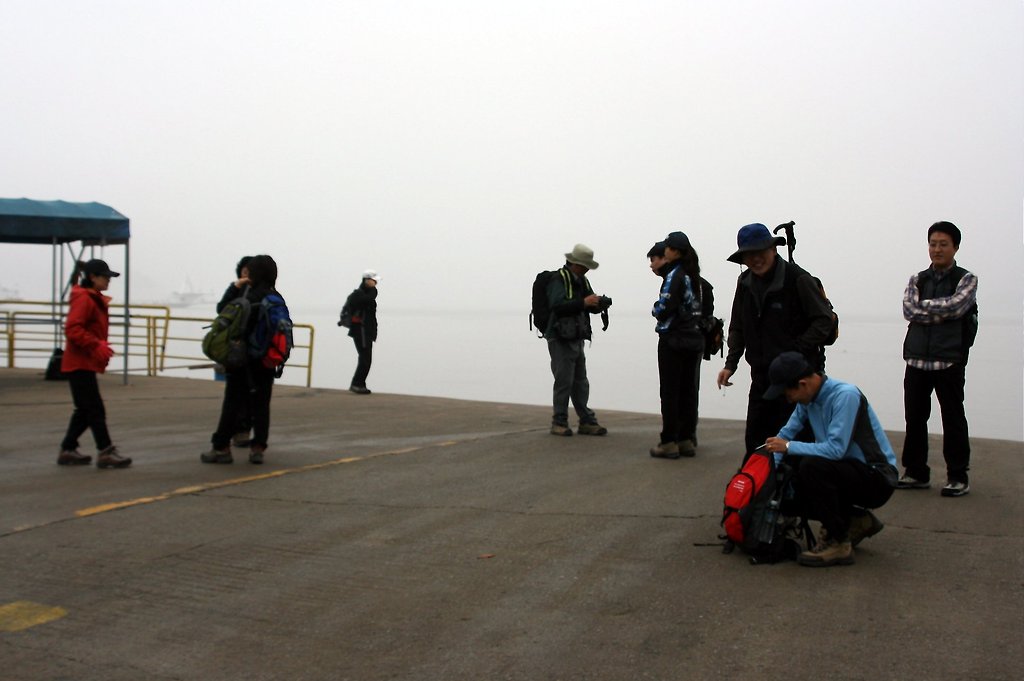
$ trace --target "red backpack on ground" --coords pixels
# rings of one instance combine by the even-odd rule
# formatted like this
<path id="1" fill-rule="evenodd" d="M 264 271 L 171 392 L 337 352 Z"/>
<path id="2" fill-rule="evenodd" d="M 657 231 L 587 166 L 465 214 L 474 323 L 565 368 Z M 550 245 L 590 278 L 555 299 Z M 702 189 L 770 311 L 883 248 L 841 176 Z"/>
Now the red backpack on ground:
<path id="1" fill-rule="evenodd" d="M 751 556 L 751 564 L 771 563 L 787 559 L 794 559 L 801 549 L 801 539 L 809 548 L 810 532 L 806 520 L 786 513 L 792 505 L 793 493 L 792 482 L 793 468 L 784 462 L 776 467 L 774 454 L 764 451 L 754 451 L 726 487 L 721 525 L 725 531 L 726 544 L 723 552 L 730 553 L 736 545 Z"/>

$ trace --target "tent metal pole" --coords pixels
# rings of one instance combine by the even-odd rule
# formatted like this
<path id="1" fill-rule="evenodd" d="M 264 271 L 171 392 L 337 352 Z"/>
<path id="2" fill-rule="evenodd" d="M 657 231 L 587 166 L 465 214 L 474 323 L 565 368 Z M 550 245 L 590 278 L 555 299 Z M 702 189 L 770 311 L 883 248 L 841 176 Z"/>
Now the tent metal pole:
<path id="1" fill-rule="evenodd" d="M 128 381 L 129 373 L 128 368 L 129 346 L 129 328 L 131 323 L 130 302 L 130 248 L 129 243 L 126 239 L 125 244 L 125 258 L 124 275 L 125 279 L 124 324 L 123 381 L 123 385 L 128 385 Z"/>
<path id="2" fill-rule="evenodd" d="M 51 246 L 51 320 L 53 320 L 53 331 L 54 347 L 61 347 L 59 332 L 59 324 L 57 321 L 57 304 L 58 277 L 57 258 L 58 247 L 57 237 L 53 236 Z M 61 250 L 61 275 L 63 272 L 63 253 Z"/>

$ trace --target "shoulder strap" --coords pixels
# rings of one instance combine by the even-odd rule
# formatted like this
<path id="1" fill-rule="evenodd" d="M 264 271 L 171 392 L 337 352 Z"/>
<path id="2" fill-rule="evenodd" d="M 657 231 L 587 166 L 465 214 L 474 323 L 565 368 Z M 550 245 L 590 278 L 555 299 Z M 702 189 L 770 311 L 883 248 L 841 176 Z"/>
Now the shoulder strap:
<path id="1" fill-rule="evenodd" d="M 563 282 L 564 289 L 566 294 L 566 299 L 572 300 L 573 294 L 572 276 L 564 266 L 558 270 Z"/>
<path id="2" fill-rule="evenodd" d="M 870 422 L 868 410 L 868 402 L 866 397 L 858 388 L 858 393 L 860 398 L 858 411 L 853 432 L 853 440 L 861 449 L 868 465 L 882 473 L 894 487 L 898 472 L 889 463 L 876 437 Z"/>

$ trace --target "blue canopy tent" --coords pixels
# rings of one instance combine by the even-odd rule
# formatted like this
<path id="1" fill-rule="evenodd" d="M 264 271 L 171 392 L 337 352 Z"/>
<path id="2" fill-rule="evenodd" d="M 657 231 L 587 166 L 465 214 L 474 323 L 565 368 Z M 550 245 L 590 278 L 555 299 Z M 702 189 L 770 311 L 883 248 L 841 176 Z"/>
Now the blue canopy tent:
<path id="1" fill-rule="evenodd" d="M 124 245 L 125 251 L 123 271 L 125 296 L 124 348 L 128 347 L 130 314 L 128 307 L 130 298 L 129 219 L 109 206 L 95 202 L 83 203 L 0 198 L 0 243 L 49 244 L 52 250 L 51 286 L 55 343 L 59 341 L 60 328 L 63 317 L 63 303 L 71 287 L 65 276 L 65 247 L 71 256 L 72 263 L 82 258 L 86 248 L 111 245 Z M 125 383 L 128 375 L 128 358 L 123 352 Z M 81 246 L 76 254 L 72 245 L 80 242 Z"/>

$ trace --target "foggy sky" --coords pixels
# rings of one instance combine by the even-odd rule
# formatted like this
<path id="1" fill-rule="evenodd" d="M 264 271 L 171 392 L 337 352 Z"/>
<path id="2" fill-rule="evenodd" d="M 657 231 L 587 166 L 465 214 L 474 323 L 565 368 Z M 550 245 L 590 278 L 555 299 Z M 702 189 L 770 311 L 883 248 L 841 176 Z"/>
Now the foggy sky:
<path id="1" fill-rule="evenodd" d="M 195 286 L 219 294 L 240 255 L 267 251 L 280 262 L 279 286 L 294 307 L 339 303 L 367 266 L 381 270 L 392 307 L 527 308 L 527 289 L 535 271 L 557 267 L 576 241 L 590 244 L 602 266 L 591 278 L 596 289 L 615 298 L 617 307 L 649 308 L 653 283 L 644 258 L 650 244 L 676 228 L 688 233 L 725 308 L 740 269 L 726 262 L 740 225 L 797 220 L 797 261 L 822 278 L 840 314 L 900 319 L 900 296 L 910 274 L 927 266 L 926 228 L 936 220 L 951 220 L 965 233 L 958 261 L 979 276 L 979 297 L 985 317 L 1020 321 L 1024 147 L 1024 11 L 1019 0 L 701 2 L 270 1 L 0 0 L 0 196 L 105 202 L 131 218 L 133 299 L 160 298 L 189 278 Z M 49 297 L 47 247 L 0 245 L 0 284 L 29 297 Z M 109 248 L 103 256 L 120 265 L 124 249 Z"/>

